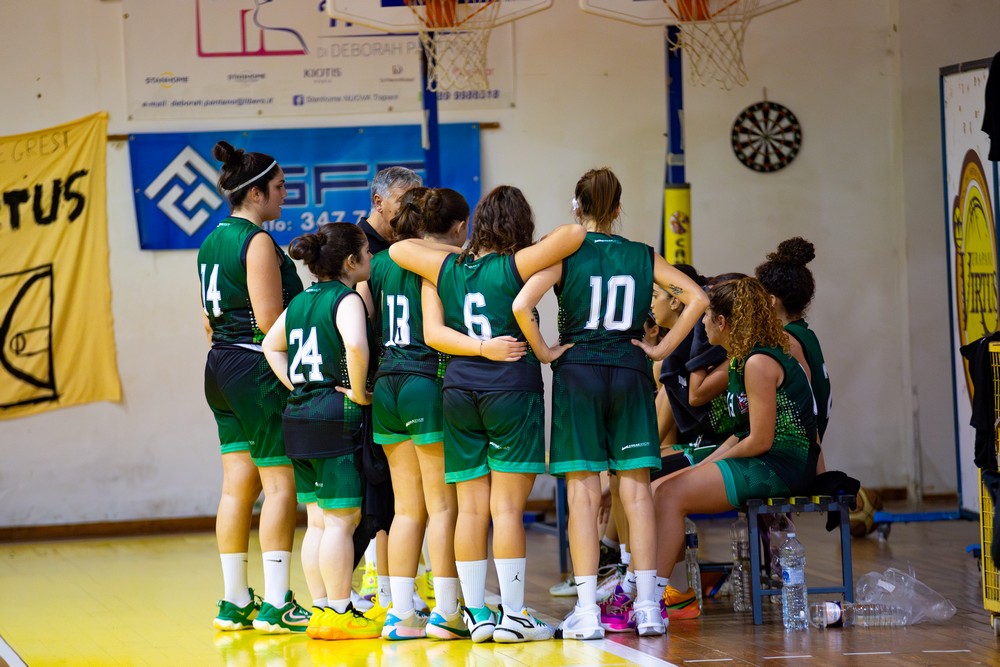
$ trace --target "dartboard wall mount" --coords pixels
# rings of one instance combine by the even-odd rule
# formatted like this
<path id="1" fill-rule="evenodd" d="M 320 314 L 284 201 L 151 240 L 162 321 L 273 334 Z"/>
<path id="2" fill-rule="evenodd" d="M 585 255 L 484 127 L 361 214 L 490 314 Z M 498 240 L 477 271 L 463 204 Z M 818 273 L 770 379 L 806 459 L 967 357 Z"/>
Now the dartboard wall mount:
<path id="1" fill-rule="evenodd" d="M 783 105 L 766 100 L 749 105 L 738 114 L 733 124 L 731 134 L 731 143 L 735 156 L 744 166 L 757 172 L 768 173 L 783 169 L 793 161 L 801 148 L 802 132 L 798 119 L 792 111 Z"/>

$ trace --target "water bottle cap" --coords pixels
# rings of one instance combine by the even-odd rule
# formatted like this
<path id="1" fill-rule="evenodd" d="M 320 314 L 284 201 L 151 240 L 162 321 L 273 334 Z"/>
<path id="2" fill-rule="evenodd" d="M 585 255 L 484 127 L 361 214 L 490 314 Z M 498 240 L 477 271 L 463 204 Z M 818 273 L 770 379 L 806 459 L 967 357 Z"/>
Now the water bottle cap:
<path id="1" fill-rule="evenodd" d="M 786 533 L 787 538 L 794 538 L 796 537 L 796 533 L 791 531 Z"/>

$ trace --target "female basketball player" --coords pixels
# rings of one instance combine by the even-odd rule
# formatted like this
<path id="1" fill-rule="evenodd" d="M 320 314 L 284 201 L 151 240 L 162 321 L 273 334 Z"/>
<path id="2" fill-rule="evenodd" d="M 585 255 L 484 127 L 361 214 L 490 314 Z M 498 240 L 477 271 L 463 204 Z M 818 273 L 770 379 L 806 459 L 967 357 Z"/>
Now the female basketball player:
<path id="1" fill-rule="evenodd" d="M 500 185 L 483 198 L 474 212 L 472 237 L 466 250 L 459 252 L 420 240 L 401 241 L 390 247 L 390 255 L 399 265 L 422 276 L 426 280 L 422 291 L 425 341 L 433 347 L 452 356 L 444 377 L 443 405 L 445 422 L 445 480 L 456 484 L 458 503 L 455 554 L 465 605 L 465 619 L 473 641 L 519 642 L 550 639 L 553 630 L 533 617 L 524 606 L 525 552 L 523 512 L 536 475 L 545 471 L 543 421 L 542 377 L 536 355 L 557 356 L 561 350 L 537 350 L 507 364 L 486 359 L 502 335 L 524 341 L 510 307 L 525 278 L 575 252 L 585 236 L 579 225 L 562 226 L 534 245 L 530 245 L 534 228 L 531 209 L 518 188 Z M 493 522 L 493 548 L 503 608 L 499 622 L 484 600 L 487 565 L 487 537 L 491 517 Z"/>
<path id="2" fill-rule="evenodd" d="M 611 234 L 620 214 L 621 184 L 609 168 L 588 171 L 576 182 L 574 212 L 587 234 L 582 247 L 570 257 L 529 280 L 514 303 L 514 313 L 532 348 L 546 361 L 546 345 L 531 314 L 543 294 L 555 284 L 559 302 L 560 343 L 573 345 L 554 364 L 552 429 L 549 472 L 566 475 L 569 506 L 569 537 L 579 603 L 561 626 L 563 638 L 594 639 L 605 635 L 595 597 L 599 555 L 597 517 L 601 501 L 600 471 L 610 469 L 619 477 L 618 490 L 626 519 L 638 590 L 634 610 L 635 626 L 640 636 L 663 634 L 664 625 L 655 593 L 655 530 L 648 471 L 661 465 L 654 402 L 655 389 L 649 359 L 663 359 L 686 337 L 707 306 L 707 298 L 698 285 L 659 256 L 648 246 Z M 642 340 L 654 282 L 686 305 L 667 335 L 653 347 Z"/>
<path id="3" fill-rule="evenodd" d="M 447 358 L 428 346 L 424 339 L 420 276 L 400 268 L 386 252 L 373 256 L 371 278 L 360 290 L 370 289 L 383 348 L 374 390 L 374 439 L 385 448 L 391 471 L 395 498 L 395 515 L 389 535 L 388 566 L 393 607 L 387 612 L 382 637 L 393 641 L 427 636 L 437 639 L 469 638 L 469 631 L 457 604 L 458 586 L 454 549 L 457 503 L 454 487 L 445 482 L 441 393 Z M 402 196 L 400 214 L 391 222 L 396 240 L 422 238 L 449 246 L 460 246 L 465 242 L 470 209 L 462 195 L 451 189 L 414 188 Z M 430 616 L 414 609 L 413 600 L 415 576 L 426 526 L 436 605 Z M 510 339 L 511 348 L 523 348 L 523 344 Z M 498 360 L 506 359 L 510 351 L 503 349 Z"/>
<path id="4" fill-rule="evenodd" d="M 684 539 L 683 517 L 692 513 L 718 513 L 740 506 L 747 498 L 795 495 L 806 491 L 815 476 L 818 448 L 816 443 L 812 393 L 805 375 L 797 361 L 788 354 L 788 338 L 772 306 L 767 291 L 754 277 L 722 282 L 711 289 L 709 308 L 703 319 L 710 342 L 726 348 L 730 360 L 727 399 L 730 414 L 737 420 L 736 434 L 700 463 L 666 477 L 654 494 L 658 535 L 658 572 L 668 575 L 674 566 Z"/>
<path id="5" fill-rule="evenodd" d="M 296 237 L 290 246 L 291 257 L 303 260 L 318 281 L 292 300 L 264 339 L 264 352 L 275 374 L 291 392 L 282 418 L 287 454 L 304 465 L 297 469 L 296 487 L 312 518 L 321 513 L 322 533 L 303 547 L 316 550 L 307 557 L 318 565 L 325 595 L 319 596 L 315 590 L 312 617 L 306 632 L 314 639 L 365 639 L 379 636 L 379 624 L 353 608 L 351 601 L 351 579 L 353 568 L 353 533 L 360 520 L 363 490 L 354 457 L 362 441 L 363 408 L 372 402 L 366 385 L 374 369 L 375 358 L 365 304 L 353 287 L 369 276 L 371 259 L 367 238 L 359 226 L 348 224 L 325 224 L 315 233 Z"/>
<path id="6" fill-rule="evenodd" d="M 217 421 L 223 462 L 223 489 L 217 515 L 216 532 L 222 566 L 225 592 L 213 625 L 220 630 L 239 630 L 251 627 L 277 633 L 304 631 L 310 614 L 295 603 L 288 584 L 296 505 L 293 468 L 284 448 L 280 419 L 288 393 L 270 371 L 259 343 L 292 297 L 303 290 L 292 261 L 260 226 L 279 217 L 286 194 L 283 171 L 271 156 L 237 149 L 220 140 L 212 153 L 223 164 L 218 186 L 231 205 L 231 213 L 205 239 L 198 254 L 204 325 L 212 343 L 205 369 L 205 394 Z M 264 604 L 260 606 L 247 582 L 247 556 L 253 506 L 263 488 L 264 499 L 260 515 L 260 543 L 263 554 Z"/>

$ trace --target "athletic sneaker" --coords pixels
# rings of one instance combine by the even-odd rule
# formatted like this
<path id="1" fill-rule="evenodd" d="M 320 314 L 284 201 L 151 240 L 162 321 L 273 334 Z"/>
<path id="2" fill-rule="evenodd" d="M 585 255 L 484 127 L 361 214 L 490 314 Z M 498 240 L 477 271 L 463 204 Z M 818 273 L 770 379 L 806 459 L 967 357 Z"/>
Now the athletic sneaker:
<path id="1" fill-rule="evenodd" d="M 387 612 L 381 632 L 382 639 L 395 641 L 422 638 L 426 636 L 425 628 L 428 621 L 428 615 L 418 610 L 411 610 L 407 616 L 398 615 L 391 607 Z"/>
<path id="2" fill-rule="evenodd" d="M 331 608 L 324 608 L 318 626 L 316 639 L 331 640 L 362 639 L 371 639 L 380 637 L 380 624 L 369 618 L 349 604 L 345 612 L 339 613 Z"/>
<path id="3" fill-rule="evenodd" d="M 471 640 L 475 643 L 481 643 L 492 639 L 497 622 L 496 614 L 488 607 L 485 606 L 481 607 L 462 607 L 463 615 Z"/>
<path id="4" fill-rule="evenodd" d="M 421 597 L 415 590 L 412 595 L 413 606 L 415 610 L 420 611 L 425 615 L 429 615 L 430 609 L 427 603 Z"/>
<path id="5" fill-rule="evenodd" d="M 516 643 L 530 641 L 539 641 L 551 639 L 554 633 L 552 628 L 532 616 L 527 609 L 523 608 L 517 612 L 511 612 L 500 608 L 500 620 L 493 632 L 493 641 L 497 643 Z"/>
<path id="6" fill-rule="evenodd" d="M 436 606 L 427 620 L 426 633 L 427 638 L 442 640 L 463 639 L 470 639 L 470 631 L 463 617 L 462 608 L 457 608 L 453 614 L 446 614 Z"/>
<path id="7" fill-rule="evenodd" d="M 311 614 L 294 600 L 293 592 L 289 590 L 285 595 L 283 607 L 278 608 L 265 601 L 261 606 L 259 613 L 253 623 L 253 627 L 259 631 L 271 634 L 297 633 L 305 632 L 311 618 Z"/>
<path id="8" fill-rule="evenodd" d="M 609 566 L 618 566 L 621 561 L 621 557 L 620 548 L 616 547 L 611 547 L 600 541 L 599 548 L 599 568 Z"/>
<path id="9" fill-rule="evenodd" d="M 366 561 L 362 576 L 361 587 L 359 593 L 364 598 L 370 600 L 377 594 L 378 587 L 377 578 L 377 570 L 373 563 Z"/>
<path id="10" fill-rule="evenodd" d="M 371 600 L 372 606 L 368 611 L 363 612 L 365 616 L 381 625 L 384 623 L 388 611 L 388 607 L 383 607 L 378 597 L 376 596 Z"/>
<path id="11" fill-rule="evenodd" d="M 611 597 L 599 604 L 600 614 L 600 621 L 603 627 L 610 632 L 629 632 L 635 629 L 635 621 L 633 611 L 633 599 L 631 595 L 627 595 L 619 585 Z"/>
<path id="12" fill-rule="evenodd" d="M 585 608 L 580 607 L 578 603 L 572 611 L 568 614 L 555 633 L 555 638 L 582 640 L 603 639 L 605 635 L 605 630 L 601 623 L 601 611 L 597 605 Z"/>
<path id="13" fill-rule="evenodd" d="M 701 613 L 701 609 L 698 604 L 696 594 L 692 588 L 683 593 L 672 587 L 668 586 L 665 591 L 663 600 L 661 602 L 661 612 L 664 618 L 668 617 L 672 620 L 678 620 L 691 619 L 699 617 Z"/>
<path id="14" fill-rule="evenodd" d="M 426 571 L 415 578 L 415 593 L 428 605 L 434 605 L 436 600 L 434 590 L 434 577 L 432 571 Z"/>
<path id="15" fill-rule="evenodd" d="M 255 595 L 253 589 L 248 589 L 250 600 L 245 606 L 239 607 L 235 604 L 221 598 L 217 604 L 219 611 L 213 622 L 213 626 L 217 629 L 225 631 L 235 631 L 253 628 L 252 622 L 260 608 L 260 600 Z"/>
<path id="16" fill-rule="evenodd" d="M 320 629 L 322 626 L 323 616 L 326 611 L 332 611 L 332 609 L 315 606 L 311 606 L 311 617 L 306 629 L 306 635 L 312 639 L 322 639 Z"/>
<path id="17" fill-rule="evenodd" d="M 549 590 L 550 595 L 558 597 L 575 597 L 577 593 L 576 590 L 576 584 L 574 579 L 572 576 L 557 584 L 553 585 Z"/>
<path id="18" fill-rule="evenodd" d="M 603 572 L 599 568 L 598 575 L 598 580 L 596 597 L 598 602 L 604 601 L 610 598 L 615 593 L 616 589 L 622 585 L 627 572 L 627 567 L 617 566 Z"/>
<path id="19" fill-rule="evenodd" d="M 668 619 L 664 618 L 661 614 L 660 606 L 654 602 L 647 602 L 634 606 L 634 615 L 637 632 L 639 636 L 656 636 L 664 634 L 669 623 Z"/>

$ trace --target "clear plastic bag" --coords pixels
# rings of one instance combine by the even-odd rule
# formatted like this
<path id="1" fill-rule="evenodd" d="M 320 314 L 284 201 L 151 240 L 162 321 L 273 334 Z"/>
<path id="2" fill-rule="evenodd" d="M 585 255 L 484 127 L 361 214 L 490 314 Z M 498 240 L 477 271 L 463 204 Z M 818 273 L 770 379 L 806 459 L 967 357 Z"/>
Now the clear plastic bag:
<path id="1" fill-rule="evenodd" d="M 917 579 L 914 572 L 906 573 L 894 568 L 889 568 L 884 573 L 871 572 L 859 578 L 856 584 L 856 603 L 874 603 L 890 605 L 900 608 L 903 613 L 905 626 L 925 622 L 940 622 L 950 619 L 956 612 L 955 606 L 941 595 Z"/>

